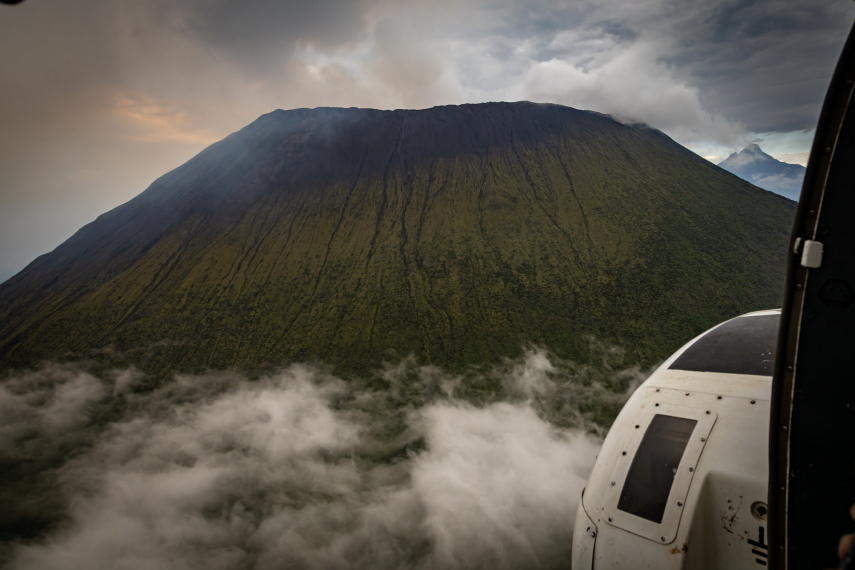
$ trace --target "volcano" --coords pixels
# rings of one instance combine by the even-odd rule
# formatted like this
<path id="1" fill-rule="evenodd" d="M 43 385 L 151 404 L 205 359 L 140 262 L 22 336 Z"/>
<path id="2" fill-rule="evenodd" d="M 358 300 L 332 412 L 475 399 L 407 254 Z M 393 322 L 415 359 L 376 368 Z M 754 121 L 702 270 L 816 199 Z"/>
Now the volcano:
<path id="1" fill-rule="evenodd" d="M 752 143 L 738 153 L 733 153 L 718 166 L 764 189 L 794 200 L 798 201 L 806 170 L 804 166 L 782 162 L 767 154 L 756 144 Z"/>
<path id="2" fill-rule="evenodd" d="M 113 353 L 153 374 L 309 362 L 365 371 L 388 359 L 413 354 L 419 361 L 454 367 L 490 362 L 519 354 L 531 343 L 582 363 L 593 358 L 592 342 L 622 347 L 631 361 L 649 364 L 663 358 L 688 339 L 727 317 L 780 305 L 788 235 L 796 204 L 735 178 L 650 127 L 623 124 L 605 115 L 559 106 L 523 102 L 446 106 L 423 110 L 303 109 L 269 112 L 162 177 L 134 199 L 106 213 L 0 286 L 0 360 L 5 368 L 29 366 L 38 361 Z"/>

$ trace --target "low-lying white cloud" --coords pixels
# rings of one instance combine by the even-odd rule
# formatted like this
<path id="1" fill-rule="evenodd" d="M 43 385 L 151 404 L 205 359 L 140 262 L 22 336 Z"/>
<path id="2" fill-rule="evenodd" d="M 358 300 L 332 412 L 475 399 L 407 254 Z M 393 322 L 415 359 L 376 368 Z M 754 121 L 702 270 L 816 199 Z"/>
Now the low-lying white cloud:
<path id="1" fill-rule="evenodd" d="M 0 457 L 4 460 L 24 460 L 44 451 L 43 446 L 48 443 L 51 447 L 75 444 L 81 436 L 89 419 L 90 408 L 105 395 L 105 389 L 101 382 L 92 375 L 53 365 L 35 373 L 26 374 L 0 384 Z"/>
<path id="2" fill-rule="evenodd" d="M 25 438 L 46 457 L 55 453 L 56 421 L 64 425 L 63 434 L 78 434 L 78 446 L 61 458 L 54 457 L 56 485 L 65 499 L 62 514 L 44 534 L 7 547 L 9 569 L 268 568 L 558 568 L 568 564 L 575 508 L 600 444 L 596 407 L 619 405 L 643 376 L 637 370 L 596 372 L 553 359 L 541 350 L 530 350 L 524 358 L 470 379 L 454 376 L 432 367 L 418 367 L 410 358 L 388 368 L 373 382 L 387 382 L 381 390 L 359 380 L 344 381 L 315 368 L 297 365 L 255 382 L 227 373 L 183 377 L 151 393 L 133 392 L 137 371 L 108 373 L 101 379 L 73 367 L 54 366 L 6 382 L 0 395 L 0 407 L 16 412 L 0 416 L 3 449 L 15 449 Z M 115 421 L 102 422 L 98 419 L 119 408 Z"/>
<path id="3" fill-rule="evenodd" d="M 531 407 L 499 403 L 480 409 L 444 405 L 429 408 L 425 413 L 428 452 L 416 458 L 412 474 L 414 490 L 423 498 L 426 509 L 425 525 L 434 545 L 432 566 L 438 568 L 471 567 L 517 568 L 562 567 L 569 560 L 573 518 L 578 501 L 599 446 L 595 440 L 581 432 L 557 430 L 537 417 Z"/>
<path id="4" fill-rule="evenodd" d="M 801 152 L 799 153 L 793 153 L 773 154 L 772 157 L 785 163 L 801 165 L 806 167 L 811 152 Z"/>
<path id="5" fill-rule="evenodd" d="M 801 189 L 803 184 L 803 176 L 795 177 L 782 174 L 756 174 L 751 176 L 753 183 L 757 186 L 768 189 L 776 189 L 779 193 L 783 191 L 797 194 Z"/>
<path id="6" fill-rule="evenodd" d="M 708 112 L 701 104 L 698 89 L 678 79 L 668 67 L 657 58 L 666 51 L 655 42 L 639 41 L 630 46 L 612 45 L 594 58 L 581 57 L 577 60 L 556 58 L 533 65 L 510 93 L 512 98 L 554 102 L 582 109 L 592 109 L 631 121 L 644 122 L 664 131 L 684 144 L 690 145 L 711 140 L 720 145 L 737 145 L 747 135 L 740 125 L 722 116 Z M 609 38 L 603 38 L 603 42 L 610 43 Z"/>

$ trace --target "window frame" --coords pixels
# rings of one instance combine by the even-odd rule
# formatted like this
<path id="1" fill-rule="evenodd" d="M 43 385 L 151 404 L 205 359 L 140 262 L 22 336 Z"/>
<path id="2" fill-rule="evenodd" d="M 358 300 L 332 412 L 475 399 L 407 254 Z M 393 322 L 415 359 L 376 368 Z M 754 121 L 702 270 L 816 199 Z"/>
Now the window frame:
<path id="1" fill-rule="evenodd" d="M 710 433 L 717 419 L 717 415 L 714 411 L 678 405 L 660 403 L 656 405 L 650 403 L 633 423 L 639 425 L 638 429 L 632 428 L 620 451 L 627 451 L 626 455 L 617 455 L 616 464 L 612 472 L 609 486 L 606 491 L 604 514 L 605 520 L 608 524 L 662 544 L 669 544 L 675 540 L 691 483 L 697 471 L 697 465 Z M 681 458 L 675 478 L 670 490 L 661 523 L 657 523 L 618 509 L 619 500 L 631 466 L 651 423 L 656 415 L 663 415 L 692 420 L 697 422 Z"/>

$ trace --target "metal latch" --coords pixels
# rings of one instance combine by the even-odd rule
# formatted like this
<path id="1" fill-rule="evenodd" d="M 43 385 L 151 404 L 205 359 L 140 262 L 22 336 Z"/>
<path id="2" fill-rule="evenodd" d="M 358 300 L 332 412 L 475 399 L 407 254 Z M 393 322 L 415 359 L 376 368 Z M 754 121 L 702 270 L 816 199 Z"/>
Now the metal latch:
<path id="1" fill-rule="evenodd" d="M 807 268 L 818 268 L 821 266 L 823 255 L 823 243 L 821 242 L 810 240 L 804 240 L 801 259 L 801 266 Z"/>

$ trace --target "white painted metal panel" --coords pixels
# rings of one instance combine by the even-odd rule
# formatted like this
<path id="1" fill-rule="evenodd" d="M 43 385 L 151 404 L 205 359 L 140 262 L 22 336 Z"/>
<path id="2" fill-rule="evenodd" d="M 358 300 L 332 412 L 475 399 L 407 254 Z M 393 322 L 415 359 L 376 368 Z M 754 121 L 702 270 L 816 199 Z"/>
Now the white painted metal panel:
<path id="1" fill-rule="evenodd" d="M 593 566 L 594 549 L 596 544 L 597 528 L 595 524 L 590 518 L 582 507 L 580 502 L 580 506 L 577 510 L 574 531 L 574 540 L 572 548 L 572 568 L 575 570 L 590 570 Z"/>
<path id="2" fill-rule="evenodd" d="M 579 543 L 577 568 L 682 570 L 755 569 L 764 567 L 767 553 L 765 521 L 760 514 L 765 507 L 766 496 L 769 407 L 771 377 L 674 370 L 668 368 L 699 336 L 667 360 L 631 397 L 617 418 L 603 444 L 579 508 L 584 526 L 577 521 L 574 533 L 574 546 Z M 680 465 L 682 472 L 695 463 L 693 475 L 674 482 L 661 526 L 633 520 L 616 508 L 624 479 L 647 426 L 657 412 L 688 418 L 703 418 L 695 428 L 694 437 L 706 430 L 706 440 L 700 448 L 686 449 Z M 582 537 L 590 523 L 597 527 L 596 537 Z M 674 509 L 677 495 L 686 497 L 682 508 Z M 668 530 L 666 534 L 654 534 L 653 525 Z M 754 315 L 770 315 L 777 311 L 763 311 Z M 586 561 L 593 551 L 592 565 Z M 752 512 L 752 504 L 761 507 Z"/>

